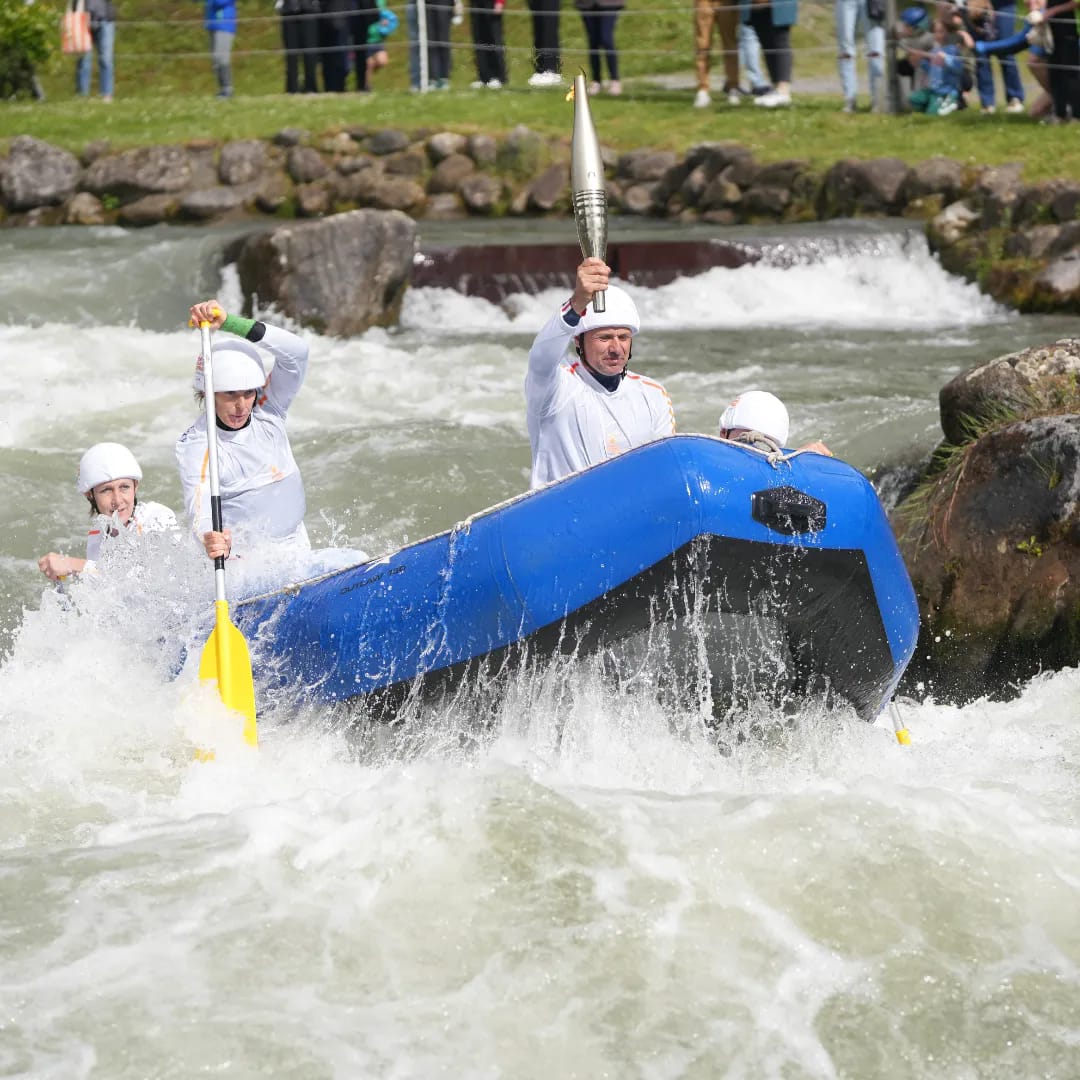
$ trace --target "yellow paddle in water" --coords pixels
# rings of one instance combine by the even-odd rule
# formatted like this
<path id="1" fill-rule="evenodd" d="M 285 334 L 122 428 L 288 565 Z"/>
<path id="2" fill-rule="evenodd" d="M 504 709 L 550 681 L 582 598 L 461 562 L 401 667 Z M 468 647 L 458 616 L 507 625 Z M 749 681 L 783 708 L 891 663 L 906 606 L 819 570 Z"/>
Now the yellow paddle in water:
<path id="1" fill-rule="evenodd" d="M 225 557 L 220 555 L 214 559 L 215 575 L 215 626 L 204 645 L 198 674 L 202 681 L 216 681 L 222 701 L 244 717 L 243 739 L 252 747 L 258 743 L 253 673 L 248 646 L 242 634 L 231 621 L 225 587 Z M 223 530 L 218 472 L 218 452 L 212 369 L 211 324 L 202 321 L 199 328 L 201 332 L 207 433 L 212 530 L 219 533 Z M 206 757 L 205 751 L 197 756 Z"/>

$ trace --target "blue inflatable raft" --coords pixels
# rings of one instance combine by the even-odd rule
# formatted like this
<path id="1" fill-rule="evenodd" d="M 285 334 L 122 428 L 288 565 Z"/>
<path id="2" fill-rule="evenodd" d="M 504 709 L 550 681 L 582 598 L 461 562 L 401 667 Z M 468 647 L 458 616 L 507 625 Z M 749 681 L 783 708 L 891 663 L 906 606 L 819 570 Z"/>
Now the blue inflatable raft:
<path id="1" fill-rule="evenodd" d="M 457 687 L 473 672 L 566 652 L 640 655 L 641 643 L 668 639 L 664 662 L 707 660 L 714 693 L 738 692 L 741 679 L 767 686 L 781 680 L 798 693 L 824 691 L 849 703 L 865 719 L 873 719 L 889 700 L 914 650 L 919 622 L 915 596 L 888 522 L 873 488 L 857 470 L 838 460 L 807 452 L 776 459 L 713 437 L 688 435 L 655 442 L 479 513 L 451 529 L 375 560 L 240 602 L 233 618 L 252 646 L 257 682 L 286 684 L 326 704 L 358 699 L 390 719 L 404 695 Z"/>

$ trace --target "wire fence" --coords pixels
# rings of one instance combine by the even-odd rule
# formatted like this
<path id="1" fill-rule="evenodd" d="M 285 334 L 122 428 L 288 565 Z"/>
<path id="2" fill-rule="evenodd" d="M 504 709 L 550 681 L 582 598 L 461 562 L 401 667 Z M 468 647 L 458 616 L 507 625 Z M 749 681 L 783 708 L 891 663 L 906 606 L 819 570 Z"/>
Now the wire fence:
<path id="1" fill-rule="evenodd" d="M 624 29 L 617 51 L 620 60 L 649 61 L 658 72 L 691 72 L 699 51 L 695 44 L 693 4 L 683 3 L 628 7 L 618 12 L 618 22 Z M 346 21 L 357 12 L 281 15 L 276 13 L 238 17 L 233 60 L 263 60 L 286 55 L 283 44 L 266 44 L 284 20 L 313 23 L 322 37 L 318 45 L 288 49 L 295 56 L 352 54 L 364 46 L 345 34 L 334 44 L 332 35 L 325 32 L 330 20 Z M 514 67 L 530 66 L 537 49 L 531 38 L 536 19 L 559 20 L 559 51 L 563 69 L 584 66 L 593 51 L 584 42 L 574 41 L 575 29 L 583 35 L 578 11 L 533 12 L 524 7 L 505 7 L 501 16 L 505 23 L 505 44 L 498 46 Z M 800 0 L 800 20 L 791 44 L 797 86 L 801 67 L 820 73 L 834 74 L 838 47 L 834 14 L 836 0 Z M 187 61 L 206 58 L 207 50 L 194 44 L 203 29 L 202 16 L 168 19 L 171 40 L 185 43 L 179 47 L 150 51 L 139 48 L 122 50 L 124 58 L 145 62 Z M 491 14 L 489 7 L 458 6 L 462 18 L 455 23 L 447 40 L 427 35 L 427 48 L 445 48 L 463 59 L 471 59 L 477 48 L 492 49 L 496 46 L 474 43 L 469 29 L 472 13 Z M 635 48 L 632 24 L 640 19 L 664 23 L 672 30 L 667 41 Z M 725 43 L 714 23 L 709 51 L 710 67 L 716 69 L 729 55 L 739 55 L 734 42 Z M 404 18 L 400 30 L 382 43 L 391 57 L 403 58 L 417 44 L 409 39 Z M 124 42 L 124 29 L 161 32 L 163 20 L 117 19 L 118 43 Z M 1075 65 L 1055 63 L 1052 54 L 1039 60 L 1045 70 L 1075 70 Z M 865 55 L 864 25 L 856 27 L 856 52 L 861 60 Z M 1021 64 L 1030 56 L 1022 51 L 1012 58 Z M 768 50 L 760 48 L 761 62 L 767 64 Z M 634 64 L 632 75 L 640 77 L 642 64 Z M 453 3 L 443 0 L 437 5 L 449 10 Z M 253 37 L 260 43 L 254 46 L 244 44 Z M 975 58 L 964 56 L 969 66 Z"/>

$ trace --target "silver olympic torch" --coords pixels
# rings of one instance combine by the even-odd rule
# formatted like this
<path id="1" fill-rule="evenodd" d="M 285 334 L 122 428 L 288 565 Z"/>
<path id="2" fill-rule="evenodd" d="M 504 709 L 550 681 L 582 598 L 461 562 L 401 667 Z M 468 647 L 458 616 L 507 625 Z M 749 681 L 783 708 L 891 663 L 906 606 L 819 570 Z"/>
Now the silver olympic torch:
<path id="1" fill-rule="evenodd" d="M 583 70 L 574 80 L 573 94 L 574 104 L 571 168 L 572 199 L 579 244 L 584 257 L 606 258 L 607 228 L 607 204 L 603 165 L 598 139 L 591 115 L 585 74 Z M 598 292 L 592 297 L 593 311 L 605 312 L 604 292 Z"/>

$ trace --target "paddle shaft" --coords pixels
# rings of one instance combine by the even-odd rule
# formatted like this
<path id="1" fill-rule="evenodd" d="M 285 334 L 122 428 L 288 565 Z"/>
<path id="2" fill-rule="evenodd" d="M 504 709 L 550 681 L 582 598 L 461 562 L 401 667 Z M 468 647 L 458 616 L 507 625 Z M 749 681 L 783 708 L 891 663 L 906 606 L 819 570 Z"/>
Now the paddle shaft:
<path id="1" fill-rule="evenodd" d="M 243 738 L 250 746 L 256 746 L 258 741 L 253 676 L 247 643 L 229 618 L 225 581 L 225 555 L 219 555 L 214 558 L 215 578 L 215 626 L 204 648 L 200 666 L 200 679 L 215 679 L 223 702 L 245 718 Z M 218 461 L 217 419 L 213 375 L 211 329 L 209 322 L 200 322 L 200 330 L 202 343 L 203 373 L 208 451 L 207 455 L 211 505 L 211 523 L 213 531 L 219 533 L 223 530 Z"/>
<path id="2" fill-rule="evenodd" d="M 211 331 L 209 323 L 203 322 L 200 326 L 202 347 L 208 453 L 208 469 L 209 475 L 212 530 L 219 533 L 223 531 L 218 464 L 217 424 L 213 380 Z M 226 600 L 225 585 L 225 558 L 223 554 L 214 558 L 215 574 L 215 600 L 220 601 Z"/>

